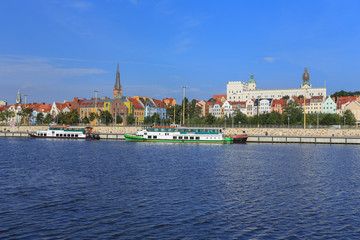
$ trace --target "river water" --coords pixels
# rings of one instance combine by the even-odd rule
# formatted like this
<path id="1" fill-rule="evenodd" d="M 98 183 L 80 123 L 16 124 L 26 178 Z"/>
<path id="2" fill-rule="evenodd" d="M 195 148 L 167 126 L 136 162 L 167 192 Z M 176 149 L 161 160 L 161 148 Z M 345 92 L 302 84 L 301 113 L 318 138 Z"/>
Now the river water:
<path id="1" fill-rule="evenodd" d="M 360 239 L 360 146 L 354 145 L 266 144 L 212 145 L 161 143 L 133 143 L 117 141 L 47 140 L 38 139 L 0 138 L 0 239 L 201 239 Z"/>

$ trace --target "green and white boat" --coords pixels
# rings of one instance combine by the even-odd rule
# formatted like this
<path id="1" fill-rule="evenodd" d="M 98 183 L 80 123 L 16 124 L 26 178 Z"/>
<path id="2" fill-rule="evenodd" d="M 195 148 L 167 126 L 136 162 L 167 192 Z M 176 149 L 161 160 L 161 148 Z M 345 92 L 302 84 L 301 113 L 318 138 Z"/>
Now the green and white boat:
<path id="1" fill-rule="evenodd" d="M 222 128 L 210 128 L 176 127 L 153 126 L 142 130 L 137 131 L 136 135 L 130 135 L 124 134 L 126 141 L 149 142 L 166 142 L 189 143 L 214 143 L 229 144 L 233 143 L 233 138 L 225 136 Z"/>

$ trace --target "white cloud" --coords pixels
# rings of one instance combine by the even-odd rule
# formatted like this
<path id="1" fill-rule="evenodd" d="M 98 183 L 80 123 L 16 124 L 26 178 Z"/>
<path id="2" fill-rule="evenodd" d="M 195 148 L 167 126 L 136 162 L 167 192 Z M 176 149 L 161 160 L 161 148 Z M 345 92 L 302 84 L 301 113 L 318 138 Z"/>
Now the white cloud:
<path id="1" fill-rule="evenodd" d="M 279 59 L 275 57 L 264 57 L 264 60 L 270 63 L 272 63 L 276 61 L 277 60 Z"/>

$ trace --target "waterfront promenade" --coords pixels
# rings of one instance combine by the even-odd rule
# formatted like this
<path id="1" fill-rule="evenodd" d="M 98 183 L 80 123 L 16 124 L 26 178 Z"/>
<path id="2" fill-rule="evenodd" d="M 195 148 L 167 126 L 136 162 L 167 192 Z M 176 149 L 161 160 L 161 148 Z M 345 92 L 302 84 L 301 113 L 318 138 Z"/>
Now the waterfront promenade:
<path id="1" fill-rule="evenodd" d="M 336 129 L 328 128 L 310 129 L 288 128 L 251 128 L 242 127 L 238 128 L 225 128 L 225 134 L 229 135 L 248 134 L 248 142 L 277 143 L 317 143 L 340 144 L 360 144 L 360 130 L 355 128 L 353 129 Z M 137 130 L 143 129 L 140 127 L 125 127 L 103 126 L 95 126 L 94 131 L 99 132 L 101 139 L 116 140 L 124 140 L 124 134 L 135 134 Z M 28 132 L 33 132 L 39 130 L 46 130 L 49 126 L 18 126 L 11 128 L 3 127 L 1 128 L 0 137 L 28 137 Z"/>

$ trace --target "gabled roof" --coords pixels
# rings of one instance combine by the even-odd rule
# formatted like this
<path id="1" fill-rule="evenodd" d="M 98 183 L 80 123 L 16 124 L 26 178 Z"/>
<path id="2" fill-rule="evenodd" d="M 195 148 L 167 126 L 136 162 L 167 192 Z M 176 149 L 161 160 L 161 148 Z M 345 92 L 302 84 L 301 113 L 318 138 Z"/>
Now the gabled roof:
<path id="1" fill-rule="evenodd" d="M 275 105 L 279 104 L 282 106 L 280 107 L 285 107 L 288 100 L 286 99 L 274 99 L 272 102 L 272 107 L 275 107 Z"/>
<path id="2" fill-rule="evenodd" d="M 128 100 L 133 103 L 133 107 L 136 108 L 140 109 L 144 109 L 143 105 L 137 100 L 133 98 L 128 97 Z"/>
<path id="3" fill-rule="evenodd" d="M 45 112 L 50 112 L 50 111 L 52 107 L 52 105 L 48 104 L 41 104 L 38 109 L 37 112 L 43 112 L 47 113 Z"/>
<path id="4" fill-rule="evenodd" d="M 214 100 L 215 99 L 218 99 L 225 98 L 226 100 L 227 96 L 226 94 L 224 95 L 213 95 Z"/>
<path id="5" fill-rule="evenodd" d="M 156 105 L 156 107 L 164 108 L 165 107 L 163 102 L 159 100 L 155 99 L 152 99 L 153 101 Z"/>

